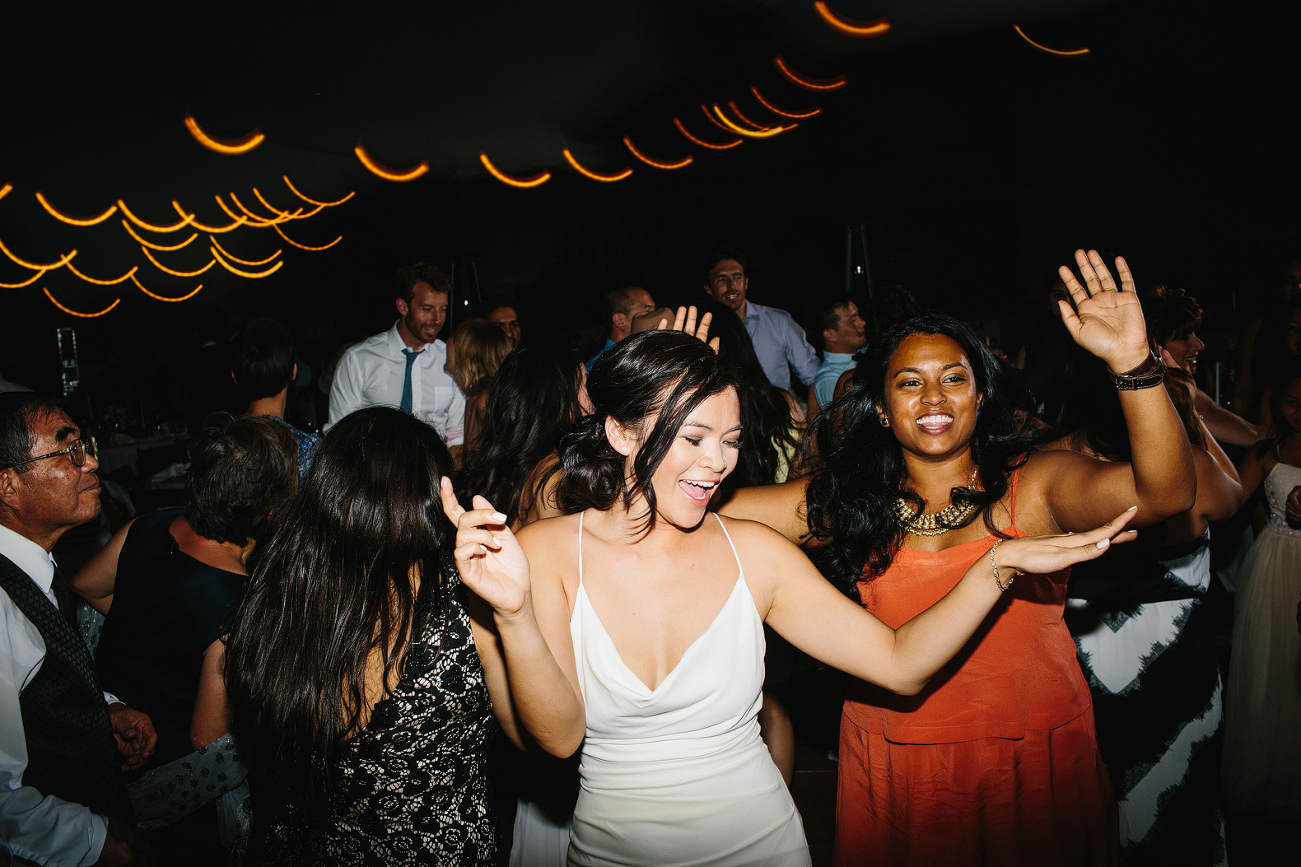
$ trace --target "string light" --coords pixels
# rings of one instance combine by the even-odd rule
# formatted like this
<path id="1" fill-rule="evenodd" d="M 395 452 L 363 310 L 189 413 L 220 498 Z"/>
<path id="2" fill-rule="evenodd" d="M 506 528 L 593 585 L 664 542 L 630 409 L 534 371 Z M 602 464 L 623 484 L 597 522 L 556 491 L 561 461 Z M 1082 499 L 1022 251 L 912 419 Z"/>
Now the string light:
<path id="1" fill-rule="evenodd" d="M 404 172 L 398 172 L 381 166 L 372 159 L 360 143 L 354 148 L 354 152 L 363 166 L 377 176 L 390 181 L 401 182 L 407 182 L 417 179 L 428 171 L 428 163 L 423 161 L 413 168 Z"/>
<path id="2" fill-rule="evenodd" d="M 3 199 L 7 194 L 13 190 L 13 185 L 6 183 L 0 190 L 0 199 Z"/>
<path id="3" fill-rule="evenodd" d="M 253 186 L 252 190 L 256 198 L 270 211 L 280 217 L 287 219 L 294 218 L 287 212 L 281 211 L 270 205 L 257 188 Z M 302 214 L 302 209 L 300 206 L 294 214 L 296 216 Z M 319 205 L 314 213 L 320 210 Z"/>
<path id="4" fill-rule="evenodd" d="M 68 216 L 55 209 L 46 199 L 39 190 L 34 195 L 44 209 L 52 216 L 61 221 L 74 226 L 92 226 L 107 220 L 117 209 L 117 205 L 111 205 L 102 213 L 94 217 L 82 219 Z"/>
<path id="5" fill-rule="evenodd" d="M 40 269 L 32 277 L 25 281 L 19 283 L 13 284 L 4 283 L 0 282 L 0 288 L 7 288 L 11 289 L 24 287 L 33 283 L 42 277 L 46 273 L 48 269 Z"/>
<path id="6" fill-rule="evenodd" d="M 2 252 L 12 261 L 21 266 L 30 270 L 53 270 L 65 265 L 78 253 L 75 249 L 66 254 L 56 262 L 48 264 L 40 264 L 32 263 L 18 257 L 11 251 L 0 240 L 0 252 Z"/>
<path id="7" fill-rule="evenodd" d="M 157 300 L 167 302 L 178 302 L 186 300 L 196 294 L 202 289 L 204 284 L 199 284 L 195 289 L 183 296 L 174 298 L 160 295 L 152 292 L 142 285 L 133 273 L 131 277 L 132 282 L 146 295 Z"/>
<path id="8" fill-rule="evenodd" d="M 718 117 L 727 128 L 744 137 L 751 138 L 768 138 L 782 133 L 795 126 L 792 122 L 791 126 L 783 126 L 767 128 L 763 131 L 749 130 L 737 124 L 725 115 L 718 106 L 714 104 L 713 108 Z"/>
<path id="9" fill-rule="evenodd" d="M 704 148 L 715 150 L 723 150 L 731 148 L 741 144 L 744 140 L 739 138 L 727 143 L 718 144 L 705 141 L 695 136 L 686 129 L 679 119 L 675 117 L 672 121 L 681 134 L 690 141 Z"/>
<path id="10" fill-rule="evenodd" d="M 707 106 L 701 103 L 700 108 L 705 115 L 713 124 L 721 129 L 725 132 L 733 132 L 713 115 Z"/>
<path id="11" fill-rule="evenodd" d="M 126 218 L 140 228 L 158 233 L 171 233 L 191 224 L 193 215 L 184 215 L 182 220 L 174 224 L 163 226 L 147 223 L 132 213 L 120 198 L 116 203 Z"/>
<path id="12" fill-rule="evenodd" d="M 282 178 L 289 189 L 296 195 L 307 203 L 321 207 L 331 207 L 340 205 L 347 201 L 355 195 L 355 191 L 349 193 L 341 199 L 333 202 L 323 202 L 309 198 L 300 192 L 292 183 L 285 174 Z"/>
<path id="13" fill-rule="evenodd" d="M 602 174 L 589 170 L 580 164 L 568 149 L 564 149 L 562 152 L 565 158 L 575 170 L 581 174 L 594 180 L 605 182 L 612 182 L 621 180 L 626 178 L 632 174 L 632 168 L 627 168 L 619 172 L 612 174 Z"/>
<path id="14" fill-rule="evenodd" d="M 328 249 L 341 241 L 343 237 L 340 235 L 334 240 L 323 246 L 314 247 L 305 245 L 295 241 L 287 236 L 280 227 L 277 225 L 272 228 L 288 243 L 298 248 L 309 251 L 320 251 Z"/>
<path id="15" fill-rule="evenodd" d="M 293 218 L 293 215 L 287 215 L 280 217 L 267 218 L 254 214 L 251 210 L 244 206 L 233 191 L 228 194 L 236 206 L 241 210 L 253 221 L 251 224 L 260 227 L 270 226 Z"/>
<path id="16" fill-rule="evenodd" d="M 162 264 L 149 252 L 148 248 L 142 246 L 142 250 L 150 261 L 160 270 L 168 274 L 179 277 L 188 278 L 197 276 L 212 267 L 215 263 L 212 259 L 204 266 L 196 271 L 188 272 L 184 272 L 176 270 Z"/>
<path id="17" fill-rule="evenodd" d="M 284 260 L 278 261 L 270 268 L 265 271 L 256 273 L 241 270 L 236 268 L 225 260 L 215 247 L 211 247 L 214 256 L 214 260 L 232 273 L 245 278 L 254 279 L 258 279 L 266 277 L 278 270 L 284 265 Z"/>
<path id="18" fill-rule="evenodd" d="M 624 136 L 622 140 L 626 146 L 635 157 L 650 166 L 662 169 L 677 169 L 682 168 L 688 165 L 693 161 L 693 157 L 689 155 L 676 162 L 666 162 L 653 159 L 642 152 L 632 143 L 629 137 Z"/>
<path id="19" fill-rule="evenodd" d="M 226 250 L 214 238 L 209 240 L 215 248 L 229 260 L 240 264 L 255 267 L 264 265 L 270 262 L 281 254 L 283 250 L 278 250 L 270 256 L 263 260 L 257 261 L 244 260 L 234 256 Z"/>
<path id="20" fill-rule="evenodd" d="M 194 233 L 184 241 L 174 246 L 168 246 L 160 245 L 145 239 L 136 233 L 129 223 L 125 219 L 121 221 L 123 226 L 132 237 L 143 246 L 157 250 L 167 252 L 174 251 L 182 248 L 189 244 L 197 237 L 198 233 Z"/>
<path id="21" fill-rule="evenodd" d="M 480 153 L 480 160 L 490 174 L 502 182 L 518 188 L 530 188 L 539 186 L 551 179 L 551 173 L 546 171 L 530 178 L 516 178 L 502 172 L 493 164 L 485 153 Z"/>
<path id="22" fill-rule="evenodd" d="M 233 219 L 241 220 L 248 222 L 250 217 L 237 215 L 224 201 L 219 194 L 215 194 L 214 198 L 225 213 Z M 248 225 L 256 226 L 269 225 L 256 218 Z"/>
<path id="23" fill-rule="evenodd" d="M 759 131 L 765 131 L 781 127 L 765 126 L 752 120 L 742 113 L 734 101 L 729 101 L 728 105 L 736 116 L 743 122 L 747 124 L 752 128 Z"/>
<path id="24" fill-rule="evenodd" d="M 1027 43 L 1044 52 L 1061 56 L 1081 56 L 1091 54 L 1090 49 L 1086 47 L 1072 50 L 1059 50 L 1050 48 L 1034 41 L 1018 26 L 1014 24 L 1014 29 Z"/>
<path id="25" fill-rule="evenodd" d="M 85 318 L 94 318 L 105 315 L 117 306 L 121 300 L 120 298 L 116 299 L 107 307 L 97 312 L 91 313 L 85 313 L 74 310 L 60 303 L 50 292 L 47 288 L 43 287 L 43 291 L 49 299 L 56 307 L 64 312 L 76 317 Z"/>
<path id="26" fill-rule="evenodd" d="M 859 22 L 845 18 L 833 12 L 823 0 L 816 0 L 813 5 L 819 16 L 832 28 L 846 35 L 857 38 L 869 38 L 879 36 L 889 31 L 890 27 L 888 18 L 884 17 L 871 22 Z"/>
<path id="27" fill-rule="evenodd" d="M 822 80 L 809 79 L 796 74 L 788 67 L 779 54 L 775 57 L 774 62 L 779 71 L 789 80 L 796 85 L 809 90 L 822 92 L 839 89 L 847 84 L 847 78 L 842 75 L 834 79 Z"/>
<path id="28" fill-rule="evenodd" d="M 101 285 L 114 285 L 126 281 L 137 270 L 138 266 L 134 266 L 125 274 L 118 278 L 106 280 L 89 277 L 81 272 L 70 261 L 65 263 L 65 267 L 72 273 L 84 281 L 92 284 Z"/>
<path id="29" fill-rule="evenodd" d="M 265 135 L 256 129 L 240 139 L 232 140 L 214 138 L 203 131 L 191 115 L 187 115 L 184 119 L 185 126 L 196 140 L 205 147 L 215 152 L 227 155 L 236 155 L 246 153 L 259 146 L 265 139 Z"/>
<path id="30" fill-rule="evenodd" d="M 764 98 L 757 88 L 752 86 L 751 90 L 757 101 L 770 111 L 780 116 L 796 119 L 802 119 L 814 116 L 821 112 L 820 108 L 815 107 L 810 111 L 802 113 L 798 113 L 780 109 Z"/>
<path id="31" fill-rule="evenodd" d="M 224 227 L 208 226 L 198 222 L 195 215 L 188 215 L 176 200 L 172 201 L 173 206 L 182 217 L 189 217 L 191 226 L 201 231 L 211 234 L 223 233 L 231 231 L 247 222 L 247 218 L 243 216 L 235 217 L 232 223 Z M 157 249 L 170 249 L 151 245 L 147 245 Z"/>

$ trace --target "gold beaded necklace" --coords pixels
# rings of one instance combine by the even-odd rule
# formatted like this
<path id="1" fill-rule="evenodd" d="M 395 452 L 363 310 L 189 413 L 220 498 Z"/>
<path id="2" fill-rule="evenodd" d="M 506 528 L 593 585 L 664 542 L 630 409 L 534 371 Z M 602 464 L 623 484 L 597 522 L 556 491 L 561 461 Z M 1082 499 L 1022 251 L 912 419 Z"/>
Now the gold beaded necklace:
<path id="1" fill-rule="evenodd" d="M 924 536 L 938 536 L 963 523 L 976 511 L 977 507 L 975 503 L 958 504 L 951 501 L 941 512 L 925 515 L 915 512 L 913 506 L 907 499 L 900 497 L 895 502 L 894 507 L 897 518 L 907 533 Z M 975 483 L 978 467 L 973 473 L 968 483 L 968 487 Z"/>

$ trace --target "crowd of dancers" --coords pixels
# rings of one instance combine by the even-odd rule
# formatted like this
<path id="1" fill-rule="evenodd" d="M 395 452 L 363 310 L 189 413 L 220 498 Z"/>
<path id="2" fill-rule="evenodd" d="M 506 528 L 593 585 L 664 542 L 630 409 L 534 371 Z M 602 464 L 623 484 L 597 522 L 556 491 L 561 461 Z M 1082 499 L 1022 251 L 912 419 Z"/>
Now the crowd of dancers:
<path id="1" fill-rule="evenodd" d="M 322 439 L 283 422 L 293 362 L 292 338 L 274 322 L 253 322 L 232 345 L 232 376 L 249 397 L 246 414 L 213 416 L 191 444 L 186 507 L 143 514 L 121 528 L 68 582 L 89 606 L 79 622 L 127 769 L 92 786 L 37 792 L 55 758 L 0 737 L 1 776 L 0 828 L 13 855 L 35 863 L 679 865 L 810 865 L 810 853 L 790 789 L 791 729 L 774 678 L 779 653 L 849 674 L 839 738 L 835 854 L 837 865 L 1226 863 L 1224 811 L 1301 817 L 1301 337 L 1301 302 L 1253 326 L 1254 364 L 1239 382 L 1246 419 L 1221 407 L 1195 380 L 1201 310 L 1190 296 L 1166 289 L 1141 295 L 1125 262 L 1078 250 L 1054 304 L 1069 337 L 1055 401 L 1034 399 L 1021 372 L 956 319 L 933 313 L 877 311 L 869 334 L 851 301 L 832 305 L 823 350 L 867 344 L 828 379 L 808 373 L 809 406 L 773 382 L 734 302 L 736 273 L 692 311 L 629 310 L 591 363 L 566 346 L 519 343 L 518 318 L 466 320 L 432 358 L 409 351 L 391 402 L 338 414 Z M 34 595 L 19 580 L 64 531 L 98 511 L 97 463 L 60 405 L 34 394 L 8 394 L 0 407 L 0 563 L 9 632 L 20 611 L 54 660 L 53 630 L 68 628 L 60 577 Z M 1228 692 L 1221 690 L 1209 535 L 1264 489 L 1264 524 L 1239 567 Z M 42 665 L 10 650 L 0 682 L 34 745 L 48 696 L 28 691 Z M 445 315 L 418 290 L 399 299 L 399 326 L 433 345 Z M 458 395 L 432 424 L 418 388 L 435 360 Z M 85 804 L 88 841 L 39 828 L 61 803 Z M 514 823 L 502 822 L 492 790 L 504 768 L 520 794 Z M 67 516 L 43 489 L 56 469 L 80 487 Z M 367 364 L 353 348 L 337 373 L 360 395 Z"/>

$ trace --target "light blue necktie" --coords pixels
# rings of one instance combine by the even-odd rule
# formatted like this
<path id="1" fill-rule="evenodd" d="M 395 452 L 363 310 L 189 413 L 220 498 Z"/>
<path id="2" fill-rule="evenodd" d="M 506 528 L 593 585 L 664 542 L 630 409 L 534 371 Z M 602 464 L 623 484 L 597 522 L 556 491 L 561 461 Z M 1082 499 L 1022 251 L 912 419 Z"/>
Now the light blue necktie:
<path id="1" fill-rule="evenodd" d="M 406 366 L 402 393 L 399 408 L 402 412 L 411 413 L 413 404 L 412 367 L 417 357 L 423 350 L 412 350 L 403 348 L 403 352 L 406 357 Z"/>

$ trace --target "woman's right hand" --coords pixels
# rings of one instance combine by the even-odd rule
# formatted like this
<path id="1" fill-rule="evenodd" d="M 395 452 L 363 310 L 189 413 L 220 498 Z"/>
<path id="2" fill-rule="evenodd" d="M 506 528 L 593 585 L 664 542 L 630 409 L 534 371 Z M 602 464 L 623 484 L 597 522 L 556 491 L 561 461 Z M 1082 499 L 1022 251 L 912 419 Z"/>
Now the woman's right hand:
<path id="1" fill-rule="evenodd" d="M 1102 527 L 1086 532 L 1061 535 L 1048 535 L 1004 540 L 999 544 L 993 558 L 1000 571 L 1009 569 L 1021 574 L 1052 574 L 1080 562 L 1100 557 L 1113 543 L 1129 542 L 1136 537 L 1137 531 L 1124 529 L 1136 513 L 1136 507 L 1132 507 Z"/>
<path id="2" fill-rule="evenodd" d="M 457 528 L 454 555 L 463 582 L 466 586 L 492 606 L 497 615 L 509 618 L 520 613 L 530 601 L 530 566 L 522 548 L 506 522 L 506 516 L 494 510 L 490 503 L 480 495 L 473 498 L 474 510 L 464 510 L 456 498 L 450 478 L 442 477 L 440 488 L 443 509 L 447 517 Z"/>
<path id="3" fill-rule="evenodd" d="M 1107 363 L 1113 374 L 1124 374 L 1141 365 L 1150 355 L 1142 307 L 1135 290 L 1135 284 L 1125 260 L 1119 256 L 1115 261 L 1121 284 L 1118 288 L 1097 250 L 1084 251 L 1076 250 L 1075 257 L 1084 286 L 1078 281 L 1069 267 L 1059 267 L 1059 275 L 1069 292 L 1074 306 L 1064 300 L 1057 301 L 1063 320 L 1075 342 Z"/>

